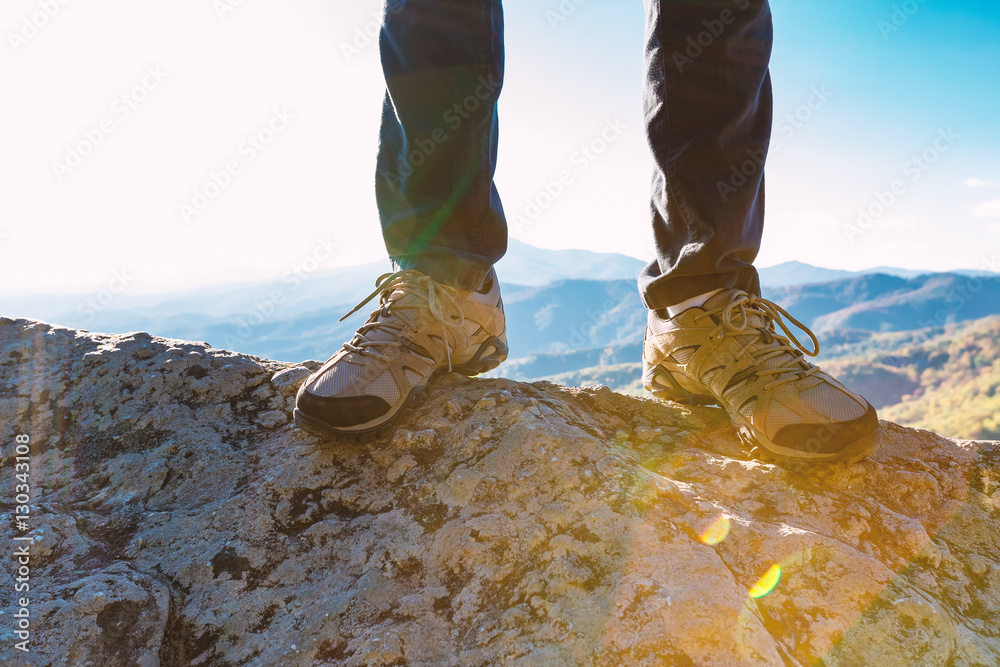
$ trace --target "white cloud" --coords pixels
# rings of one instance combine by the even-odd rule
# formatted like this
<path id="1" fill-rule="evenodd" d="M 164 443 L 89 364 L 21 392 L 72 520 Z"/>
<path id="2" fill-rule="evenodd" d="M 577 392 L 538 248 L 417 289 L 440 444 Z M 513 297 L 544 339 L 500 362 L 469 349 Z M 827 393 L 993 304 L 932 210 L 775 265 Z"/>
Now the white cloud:
<path id="1" fill-rule="evenodd" d="M 996 187 L 1000 184 L 994 181 L 980 179 L 975 177 L 969 177 L 964 182 L 965 186 L 972 188 L 992 187 Z"/>
<path id="2" fill-rule="evenodd" d="M 976 206 L 973 211 L 973 215 L 978 218 L 996 218 L 1000 219 L 1000 199 L 996 199 L 982 203 Z"/>

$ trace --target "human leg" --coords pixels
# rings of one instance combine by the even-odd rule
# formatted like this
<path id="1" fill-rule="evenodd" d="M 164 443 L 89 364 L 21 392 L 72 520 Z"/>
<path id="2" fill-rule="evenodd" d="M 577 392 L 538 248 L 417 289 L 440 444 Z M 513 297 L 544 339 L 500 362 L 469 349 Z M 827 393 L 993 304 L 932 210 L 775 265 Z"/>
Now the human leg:
<path id="1" fill-rule="evenodd" d="M 748 446 L 773 459 L 814 462 L 864 459 L 878 447 L 880 436 L 878 417 L 872 405 L 804 358 L 819 353 L 818 339 L 776 304 L 761 298 L 758 274 L 752 265 L 760 245 L 764 211 L 764 169 L 772 121 L 772 100 L 768 66 L 772 36 L 771 16 L 767 0 L 647 0 L 647 77 L 644 97 L 647 132 L 656 165 L 650 204 L 657 257 L 639 278 L 640 291 L 649 311 L 644 350 L 644 386 L 656 396 L 674 401 L 723 406 Z M 784 318 L 803 328 L 815 347 L 805 348 L 792 333 Z"/>
<path id="2" fill-rule="evenodd" d="M 506 222 L 493 177 L 496 165 L 498 134 L 497 103 L 504 75 L 503 16 L 500 0 L 395 0 L 388 3 L 380 43 L 382 62 L 387 88 L 383 109 L 376 178 L 376 195 L 385 244 L 390 255 L 400 267 L 419 270 L 446 284 L 465 289 L 476 288 L 491 267 L 506 251 Z"/>
<path id="3" fill-rule="evenodd" d="M 764 210 L 764 164 L 771 132 L 772 100 L 768 65 L 771 51 L 772 29 L 770 9 L 766 0 L 647 0 L 646 81 L 644 91 L 644 106 L 647 135 L 656 165 L 650 206 L 657 259 L 640 276 L 640 291 L 648 308 L 661 309 L 714 289 L 736 287 L 759 295 L 759 280 L 753 265 L 760 243 Z"/>
<path id="4" fill-rule="evenodd" d="M 323 436 L 355 436 L 376 432 L 393 420 L 424 391 L 430 378 L 442 370 L 474 375 L 497 367 L 507 356 L 504 312 L 493 264 L 505 253 L 507 236 L 503 211 L 493 180 L 497 149 L 497 101 L 503 78 L 503 20 L 500 0 L 389 0 L 380 41 L 387 90 L 383 107 L 376 179 L 376 195 L 386 248 L 400 271 L 380 277 L 376 290 L 361 305 L 378 296 L 379 306 L 349 341 L 299 387 L 294 418 L 299 427 Z"/>

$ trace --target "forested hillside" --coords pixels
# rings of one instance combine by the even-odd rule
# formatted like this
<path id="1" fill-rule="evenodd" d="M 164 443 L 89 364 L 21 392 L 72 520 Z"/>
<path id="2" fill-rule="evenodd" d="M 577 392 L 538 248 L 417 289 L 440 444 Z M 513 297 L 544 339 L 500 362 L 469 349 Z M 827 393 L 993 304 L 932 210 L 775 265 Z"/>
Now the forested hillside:
<path id="1" fill-rule="evenodd" d="M 827 365 L 828 369 L 879 406 L 883 418 L 902 424 L 926 429 L 951 437 L 1000 440 L 1000 317 L 991 317 L 947 332 L 922 344 L 902 348 L 895 352 L 835 360 Z"/>

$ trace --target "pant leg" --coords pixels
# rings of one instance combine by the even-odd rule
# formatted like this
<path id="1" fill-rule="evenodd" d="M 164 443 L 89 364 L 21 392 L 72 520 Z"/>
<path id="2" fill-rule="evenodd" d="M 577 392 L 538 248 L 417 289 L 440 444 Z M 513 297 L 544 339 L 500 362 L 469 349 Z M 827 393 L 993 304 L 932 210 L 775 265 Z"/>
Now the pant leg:
<path id="1" fill-rule="evenodd" d="M 502 0 L 389 0 L 380 38 L 380 51 L 387 88 L 383 109 L 376 177 L 376 196 L 386 249 L 399 267 L 419 269 L 442 282 L 466 289 L 477 287 L 491 266 L 506 252 L 507 230 L 502 204 L 493 181 L 496 164 L 498 137 L 497 102 L 502 85 L 504 68 Z"/>
<path id="2" fill-rule="evenodd" d="M 645 269 L 638 282 L 642 296 L 648 308 L 659 309 L 716 288 L 736 287 L 759 295 L 759 279 L 753 264 L 760 245 L 764 208 L 764 183 L 763 168 L 772 128 L 772 95 L 768 69 L 773 31 L 768 0 L 646 0 L 647 14 L 644 108 L 647 136 L 656 164 L 652 188 L 651 209 L 657 259 Z"/>

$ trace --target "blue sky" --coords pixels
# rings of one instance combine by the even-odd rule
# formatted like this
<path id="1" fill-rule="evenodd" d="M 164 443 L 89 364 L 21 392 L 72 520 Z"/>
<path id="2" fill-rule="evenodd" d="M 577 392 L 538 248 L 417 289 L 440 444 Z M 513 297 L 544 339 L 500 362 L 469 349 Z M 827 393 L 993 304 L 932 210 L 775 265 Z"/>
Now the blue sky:
<path id="1" fill-rule="evenodd" d="M 0 290 L 11 293 L 100 291 L 112 284 L 137 294 L 277 277 L 311 257 L 326 267 L 375 259 L 383 254 L 375 214 L 372 178 L 381 88 L 377 47 L 363 36 L 374 29 L 379 2 L 366 0 L 97 0 L 63 5 L 42 23 L 40 0 L 9 0 L 0 9 L 0 84 L 17 103 L 0 107 L 0 139 L 5 147 L 0 173 L 8 192 L 0 203 Z M 777 34 L 772 64 L 778 124 L 768 168 L 768 209 L 760 266 L 796 259 L 829 267 L 859 269 L 882 265 L 932 269 L 1000 267 L 1000 7 L 994 3 L 965 1 L 777 0 L 772 6 Z M 560 0 L 507 0 L 508 78 L 501 104 L 501 149 L 497 180 L 509 217 L 521 215 L 511 235 L 546 248 L 579 247 L 650 257 L 646 196 L 651 166 L 641 126 L 642 4 L 586 0 L 557 25 L 549 21 Z M 625 130 L 549 207 L 528 219 L 539 193 L 609 121 Z M 233 161 L 238 168 L 203 212 L 187 220 L 182 212 Z M 69 174 L 52 167 L 103 126 L 110 129 Z M 247 138 L 263 133 L 274 141 L 247 151 Z"/>

